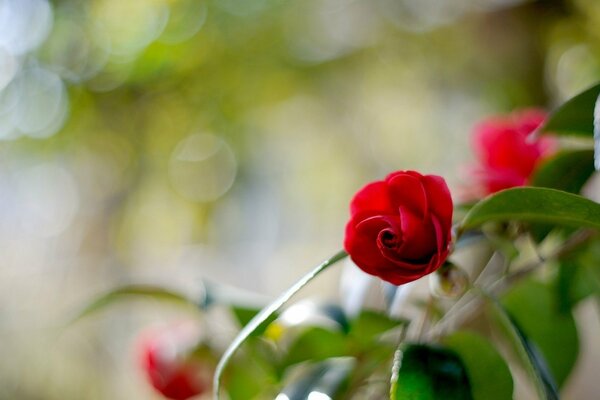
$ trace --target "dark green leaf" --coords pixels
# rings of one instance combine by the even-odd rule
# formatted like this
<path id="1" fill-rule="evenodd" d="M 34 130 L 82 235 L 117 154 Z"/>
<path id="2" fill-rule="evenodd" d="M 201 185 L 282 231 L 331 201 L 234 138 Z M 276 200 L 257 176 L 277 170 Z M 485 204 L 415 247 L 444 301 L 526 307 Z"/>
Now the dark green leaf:
<path id="1" fill-rule="evenodd" d="M 248 324 L 261 310 L 250 307 L 236 306 L 232 306 L 231 309 L 232 313 L 236 320 L 240 325 L 242 327 Z M 251 336 L 258 336 L 262 335 L 270 324 L 275 321 L 279 314 L 275 313 L 268 318 L 258 327 L 252 332 Z"/>
<path id="2" fill-rule="evenodd" d="M 261 309 L 257 309 L 248 307 L 238 306 L 233 306 L 231 310 L 236 320 L 241 326 L 245 326 Z M 276 316 L 274 314 L 273 318 Z"/>
<path id="3" fill-rule="evenodd" d="M 566 102 L 554 111 L 543 126 L 541 131 L 561 135 L 580 135 L 592 137 L 594 129 L 593 124 L 594 108 L 596 100 L 600 92 L 600 83 L 575 96 Z"/>
<path id="4" fill-rule="evenodd" d="M 552 188 L 573 193 L 579 193 L 583 186 L 594 172 L 594 152 L 591 150 L 574 150 L 561 152 L 548 159 L 537 168 L 532 178 L 531 182 L 533 186 Z"/>
<path id="5" fill-rule="evenodd" d="M 445 338 L 443 342 L 446 347 L 456 352 L 460 357 L 466 368 L 474 400 L 504 400 L 512 398 L 513 388 L 513 381 L 509 368 L 504 360 L 490 342 L 480 335 L 473 332 L 465 331 L 459 331 Z"/>
<path id="6" fill-rule="evenodd" d="M 594 295 L 600 298 L 600 261 L 600 241 L 596 240 L 590 243 L 586 248 L 576 259 L 577 264 L 579 267 L 576 276 L 575 274 L 573 285 L 571 289 L 574 299 L 578 301 L 590 295 Z"/>
<path id="7" fill-rule="evenodd" d="M 151 299 L 191 308 L 197 309 L 197 304 L 191 300 L 182 295 L 159 287 L 139 285 L 131 285 L 112 290 L 98 297 L 91 302 L 79 312 L 72 321 L 73 322 L 103 309 L 108 306 L 122 301 L 122 300 L 134 298 L 142 298 Z"/>
<path id="8" fill-rule="evenodd" d="M 354 358 L 346 357 L 329 359 L 317 364 L 308 366 L 298 375 L 294 381 L 286 386 L 281 393 L 286 400 L 303 400 L 310 399 L 312 394 L 316 393 L 323 396 L 317 398 L 339 398 L 339 394 L 344 388 L 355 364 Z"/>
<path id="9" fill-rule="evenodd" d="M 442 399 L 469 400 L 473 399 L 469 379 L 464 365 L 458 355 L 452 351 L 442 348 L 423 345 L 407 345 L 404 350 L 399 350 L 395 359 L 390 396 L 391 400 L 431 400 Z"/>
<path id="10" fill-rule="evenodd" d="M 573 257 L 566 259 L 560 261 L 556 285 L 559 307 L 560 311 L 565 312 L 569 312 L 580 301 L 592 295 L 600 295 L 600 265 L 597 261 L 589 264 L 581 259 Z"/>
<path id="11" fill-rule="evenodd" d="M 594 165 L 596 170 L 600 170 L 600 95 L 598 95 L 595 103 L 594 110 L 593 127 L 594 125 Z"/>
<path id="12" fill-rule="evenodd" d="M 530 341 L 514 319 L 502 305 L 496 300 L 488 296 L 486 296 L 497 320 L 502 328 L 502 331 L 518 357 L 521 361 L 525 369 L 532 380 L 537 393 L 540 399 L 554 400 L 558 400 L 559 396 L 553 379 L 545 362 L 534 344 Z"/>
<path id="13" fill-rule="evenodd" d="M 516 286 L 502 299 L 502 303 L 529 339 L 537 345 L 548 365 L 559 386 L 564 382 L 574 365 L 578 355 L 579 345 L 577 331 L 574 319 L 570 312 L 561 312 L 552 286 L 529 280 Z"/>
<path id="14" fill-rule="evenodd" d="M 461 223 L 461 229 L 469 229 L 477 227 L 487 222 L 496 221 L 508 221 L 513 220 L 518 221 L 545 222 L 558 225 L 600 228 L 600 204 L 578 195 L 573 194 L 553 189 L 526 187 L 522 187 L 504 190 L 494 194 L 480 201 L 467 215 Z"/>

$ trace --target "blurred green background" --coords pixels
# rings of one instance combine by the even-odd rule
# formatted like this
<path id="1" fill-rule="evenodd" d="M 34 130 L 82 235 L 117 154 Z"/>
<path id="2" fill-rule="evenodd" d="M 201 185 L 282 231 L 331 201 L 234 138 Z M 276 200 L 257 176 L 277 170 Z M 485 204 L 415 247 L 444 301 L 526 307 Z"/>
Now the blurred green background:
<path id="1" fill-rule="evenodd" d="M 150 323 L 184 317 L 178 310 L 151 303 L 128 303 L 88 319 L 63 332 L 62 327 L 75 310 L 97 294 L 128 282 L 152 283 L 194 294 L 203 278 L 272 296 L 284 289 L 311 266 L 340 249 L 349 199 L 362 184 L 399 168 L 443 175 L 458 194 L 462 167 L 471 158 L 469 136 L 472 125 L 486 115 L 528 106 L 553 107 L 600 78 L 600 2 L 594 0 L 550 1 L 484 0 L 56 0 L 0 0 L 0 399 L 147 399 L 155 396 L 136 368 L 134 343 L 137 333 Z M 311 286 L 322 297 L 338 297 L 335 272 Z M 570 394 L 576 397 L 585 387 L 573 382 Z"/>

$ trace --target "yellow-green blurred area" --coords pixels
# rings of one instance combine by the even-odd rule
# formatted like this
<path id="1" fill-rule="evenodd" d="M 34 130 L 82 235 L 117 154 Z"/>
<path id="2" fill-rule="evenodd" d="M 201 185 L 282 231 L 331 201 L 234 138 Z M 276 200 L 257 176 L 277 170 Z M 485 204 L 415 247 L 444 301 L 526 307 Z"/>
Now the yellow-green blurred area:
<path id="1" fill-rule="evenodd" d="M 341 248 L 349 198 L 361 185 L 399 168 L 444 175 L 457 195 L 462 167 L 471 158 L 469 136 L 472 125 L 486 115 L 528 106 L 552 107 L 600 78 L 600 1 L 439 0 L 0 0 L 0 399 L 156 399 L 137 368 L 134 343 L 137 334 L 148 324 L 182 317 L 181 311 L 156 303 L 128 303 L 100 313 L 64 330 L 64 325 L 77 309 L 99 293 L 126 283 L 151 283 L 194 294 L 202 278 L 272 296 L 285 288 L 309 268 Z M 310 286 L 322 298 L 338 298 L 337 271 Z"/>

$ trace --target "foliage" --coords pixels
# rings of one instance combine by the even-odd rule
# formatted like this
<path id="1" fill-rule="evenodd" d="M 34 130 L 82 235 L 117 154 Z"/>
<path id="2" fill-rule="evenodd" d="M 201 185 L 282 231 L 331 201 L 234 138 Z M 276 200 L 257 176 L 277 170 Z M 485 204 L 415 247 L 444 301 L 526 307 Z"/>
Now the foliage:
<path id="1" fill-rule="evenodd" d="M 474 400 L 511 398 L 520 379 L 514 375 L 524 371 L 540 398 L 557 399 L 578 358 L 579 350 L 578 328 L 572 307 L 588 298 L 599 296 L 597 252 L 600 245 L 600 205 L 580 193 L 593 172 L 593 149 L 580 150 L 566 149 L 543 162 L 532 178 L 533 187 L 509 188 L 478 200 L 456 221 L 454 243 L 459 244 L 462 238 L 476 238 L 464 247 L 488 246 L 492 254 L 476 260 L 468 290 L 445 297 L 431 293 L 417 307 L 421 310 L 417 319 L 392 318 L 391 310 L 363 310 L 354 316 L 333 305 L 320 305 L 298 314 L 285 306 L 297 292 L 322 272 L 348 256 L 344 250 L 322 263 L 274 301 L 260 310 L 225 300 L 204 305 L 202 313 L 218 306 L 230 310 L 232 319 L 240 324 L 240 332 L 224 352 L 215 372 L 214 398 L 227 395 L 230 399 L 271 398 L 295 400 L 310 399 L 313 393 L 338 399 L 379 398 L 427 400 L 440 398 Z M 541 130 L 562 134 L 592 135 L 592 111 L 599 93 L 596 86 L 554 110 Z M 153 297 L 188 304 L 187 300 L 175 294 L 155 288 L 129 287 L 115 290 L 91 303 L 81 314 L 88 315 L 125 296 Z M 535 224 L 541 224 L 553 231 L 539 237 L 535 236 Z M 441 268 L 461 268 L 447 263 Z M 419 200 L 427 199 L 420 191 Z"/>

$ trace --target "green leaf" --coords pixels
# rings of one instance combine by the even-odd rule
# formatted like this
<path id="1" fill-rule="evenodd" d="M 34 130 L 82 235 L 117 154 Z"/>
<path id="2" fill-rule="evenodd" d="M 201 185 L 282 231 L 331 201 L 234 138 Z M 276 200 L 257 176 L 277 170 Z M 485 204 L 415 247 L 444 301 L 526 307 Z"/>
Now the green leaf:
<path id="1" fill-rule="evenodd" d="M 459 331 L 445 338 L 443 342 L 446 347 L 456 352 L 460 357 L 466 368 L 474 400 L 504 400 L 512 398 L 513 390 L 513 380 L 509 369 L 505 361 L 490 342 L 485 338 L 477 333 L 466 331 Z"/>
<path id="2" fill-rule="evenodd" d="M 291 345 L 280 367 L 284 369 L 291 365 L 306 361 L 320 361 L 329 358 L 336 357 L 340 357 L 348 354 L 348 347 L 345 335 L 337 331 L 332 331 L 319 327 L 311 327 L 301 332 Z"/>
<path id="3" fill-rule="evenodd" d="M 109 306 L 127 299 L 136 298 L 142 298 L 151 299 L 195 309 L 198 309 L 197 304 L 191 300 L 180 294 L 159 287 L 140 285 L 131 285 L 115 289 L 101 295 L 92 301 L 80 311 L 76 315 L 71 322 L 72 323 L 99 311 Z"/>
<path id="4" fill-rule="evenodd" d="M 556 109 L 550 116 L 540 131 L 561 135 L 569 135 L 592 136 L 594 131 L 593 121 L 595 101 L 600 93 L 600 83 L 575 96 Z"/>
<path id="5" fill-rule="evenodd" d="M 350 331 L 350 335 L 363 345 L 367 345 L 377 340 L 378 336 L 386 332 L 404 325 L 407 325 L 408 321 L 399 319 L 392 319 L 381 313 L 373 311 L 364 310 L 351 322 Z"/>
<path id="6" fill-rule="evenodd" d="M 231 400 L 243 400 L 261 398 L 273 398 L 271 388 L 275 387 L 278 383 L 273 362 L 274 358 L 262 351 L 268 348 L 263 341 L 258 338 L 251 338 L 247 346 L 248 351 L 236 355 L 236 362 L 232 363 L 223 379 L 227 385 L 227 392 Z"/>
<path id="7" fill-rule="evenodd" d="M 594 152 L 591 150 L 574 150 L 560 152 L 545 161 L 536 169 L 531 181 L 533 186 L 552 188 L 573 193 L 579 193 L 584 185 L 595 171 L 594 166 Z"/>
<path id="8" fill-rule="evenodd" d="M 260 309 L 250 307 L 238 306 L 232 306 L 231 311 L 236 321 L 239 323 L 240 327 L 247 325 L 260 311 Z M 262 335 L 270 324 L 275 321 L 279 314 L 275 313 L 266 319 L 264 323 L 260 326 L 253 332 L 252 332 L 251 336 L 258 336 Z"/>
<path id="9" fill-rule="evenodd" d="M 574 319 L 570 312 L 561 312 L 552 286 L 544 284 L 531 280 L 527 280 L 516 286 L 502 299 L 502 303 L 529 339 L 537 345 L 548 365 L 559 386 L 563 383 L 568 376 L 576 361 L 579 348 L 579 344 L 576 326 Z"/>
<path id="10" fill-rule="evenodd" d="M 594 108 L 594 116 L 593 120 L 594 132 L 594 162 L 595 170 L 600 170 L 600 94 L 596 100 Z"/>
<path id="11" fill-rule="evenodd" d="M 230 360 L 240 346 L 258 329 L 266 325 L 268 321 L 279 309 L 285 305 L 290 298 L 300 290 L 308 283 L 322 272 L 347 256 L 346 252 L 342 250 L 330 258 L 319 265 L 298 281 L 270 304 L 259 312 L 241 331 L 225 351 L 216 368 L 213 380 L 213 398 L 218 400 L 219 396 L 221 376 Z"/>
<path id="12" fill-rule="evenodd" d="M 530 341 L 514 319 L 502 305 L 496 300 L 489 296 L 485 296 L 502 327 L 506 337 L 512 345 L 515 351 L 533 382 L 539 398 L 550 400 L 558 400 L 559 396 L 554 380 L 543 358 L 540 354 L 535 345 Z M 538 317 L 534 315 L 532 317 Z"/>
<path id="13" fill-rule="evenodd" d="M 595 240 L 590 243 L 585 250 L 580 253 L 576 260 L 578 268 L 577 272 L 575 275 L 573 285 L 571 288 L 573 296 L 576 302 L 588 296 L 594 295 L 600 298 L 600 264 L 598 261 L 600 258 L 600 240 Z"/>
<path id="14" fill-rule="evenodd" d="M 354 359 L 350 357 L 340 357 L 326 360 L 320 363 L 311 365 L 305 368 L 294 381 L 285 387 L 277 398 L 282 397 L 287 400 L 304 400 L 313 398 L 327 398 L 332 399 L 339 398 L 356 363 Z M 315 392 L 322 396 L 314 396 Z"/>
<path id="15" fill-rule="evenodd" d="M 519 187 L 501 191 L 487 197 L 474 206 L 461 223 L 460 230 L 475 228 L 487 222 L 496 221 L 516 221 L 545 222 L 558 225 L 584 227 L 589 227 L 600 229 L 600 204 L 578 195 L 552 189 L 545 188 Z"/>
<path id="16" fill-rule="evenodd" d="M 581 301 L 592 295 L 600 296 L 600 265 L 595 258 L 592 262 L 588 262 L 588 255 L 571 257 L 560 260 L 556 285 L 559 308 L 561 312 L 569 312 Z"/>
<path id="17" fill-rule="evenodd" d="M 464 365 L 458 355 L 452 351 L 444 348 L 422 345 L 407 345 L 403 351 L 399 349 L 395 357 L 390 395 L 391 400 L 431 400 L 442 399 L 469 400 L 473 399 L 469 379 Z"/>
<path id="18" fill-rule="evenodd" d="M 344 311 L 340 306 L 336 304 L 320 302 L 307 299 L 292 305 L 284 310 L 275 322 L 284 329 L 287 329 L 295 327 L 320 326 L 339 330 L 345 333 L 349 331 L 349 323 L 346 315 Z"/>

